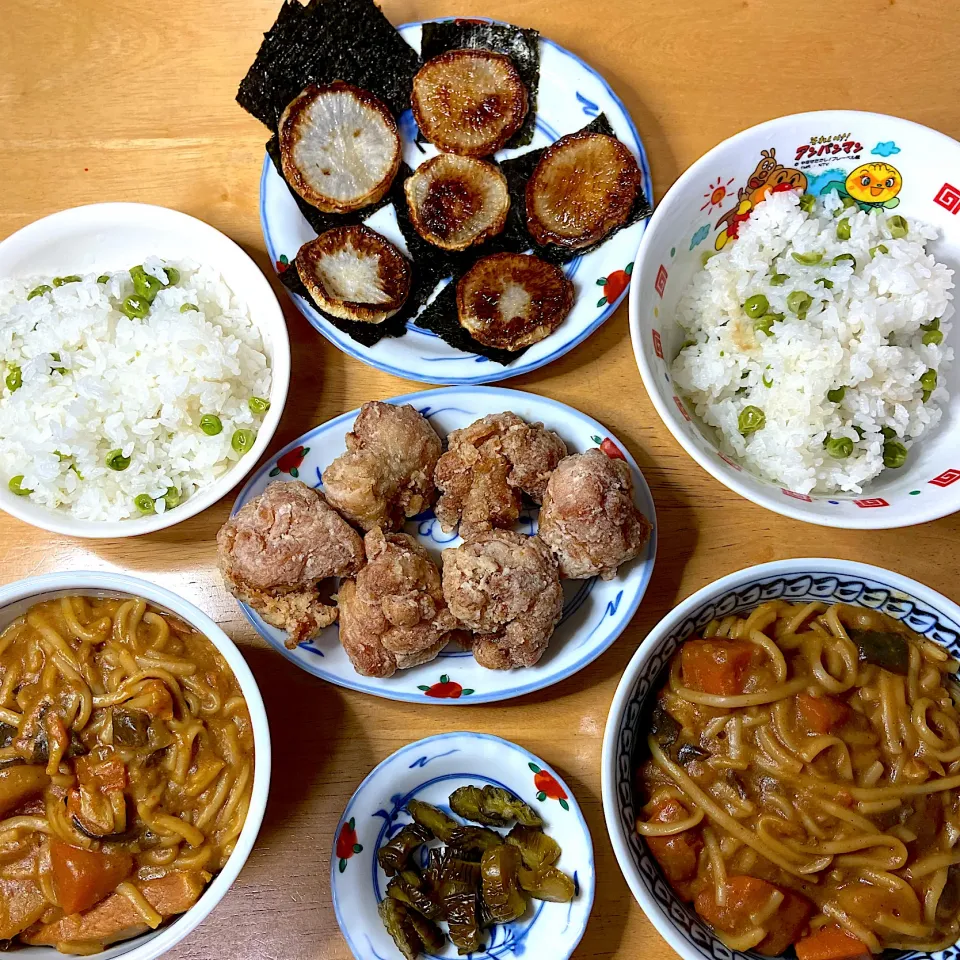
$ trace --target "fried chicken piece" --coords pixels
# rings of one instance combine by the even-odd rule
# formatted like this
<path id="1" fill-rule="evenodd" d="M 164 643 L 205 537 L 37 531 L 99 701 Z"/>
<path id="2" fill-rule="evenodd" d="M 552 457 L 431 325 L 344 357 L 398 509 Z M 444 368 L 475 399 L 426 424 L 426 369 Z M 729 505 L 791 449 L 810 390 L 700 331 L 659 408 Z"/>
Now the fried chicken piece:
<path id="1" fill-rule="evenodd" d="M 288 632 L 287 646 L 292 649 L 338 619 L 336 607 L 323 602 L 318 589 L 321 581 L 337 576 L 349 576 L 360 570 L 364 560 L 363 543 L 359 536 L 329 505 L 323 494 L 300 481 L 275 481 L 223 525 L 217 537 L 219 567 L 227 587 L 234 595 L 257 611 L 267 623 Z"/>
<path id="2" fill-rule="evenodd" d="M 366 534 L 364 541 L 368 562 L 353 580 L 345 580 L 339 587 L 340 640 L 356 671 L 363 676 L 390 677 L 397 671 L 433 660 L 447 643 L 458 624 L 448 609 L 443 596 L 440 573 L 426 549 L 412 537 L 404 533 L 385 534 L 377 527 Z"/>
<path id="3" fill-rule="evenodd" d="M 379 527 L 387 531 L 400 529 L 406 518 L 419 514 L 432 504 L 435 492 L 433 474 L 442 450 L 442 441 L 428 421 L 410 405 L 399 406 L 372 400 L 362 406 L 351 431 L 346 436 L 347 451 L 331 463 L 323 473 L 324 490 L 329 501 L 342 515 L 366 531 Z"/>
<path id="4" fill-rule="evenodd" d="M 651 535 L 652 525 L 634 504 L 634 487 L 629 465 L 622 460 L 611 458 L 595 447 L 582 454 L 576 454 L 563 459 L 549 479 L 539 518 L 539 535 L 555 552 L 563 576 L 574 579 L 584 579 L 599 575 L 606 580 L 613 579 L 620 565 L 638 556 Z"/>
<path id="5" fill-rule="evenodd" d="M 492 528 L 510 528 L 518 519 L 523 492 L 540 504 L 550 474 L 567 452 L 563 439 L 540 423 L 529 424 L 513 412 L 486 415 L 468 427 L 451 432 L 448 437 L 448 449 L 438 461 L 434 477 L 442 494 L 434 510 L 443 530 L 450 532 L 460 523 L 460 535 L 466 540 Z"/>
<path id="6" fill-rule="evenodd" d="M 548 546 L 538 536 L 526 537 L 512 531 L 490 530 L 443 552 L 443 592 L 451 613 L 463 624 L 474 631 L 473 652 L 478 663 L 491 669 L 507 669 L 534 665 L 540 660 L 562 615 L 563 596 L 557 563 Z"/>

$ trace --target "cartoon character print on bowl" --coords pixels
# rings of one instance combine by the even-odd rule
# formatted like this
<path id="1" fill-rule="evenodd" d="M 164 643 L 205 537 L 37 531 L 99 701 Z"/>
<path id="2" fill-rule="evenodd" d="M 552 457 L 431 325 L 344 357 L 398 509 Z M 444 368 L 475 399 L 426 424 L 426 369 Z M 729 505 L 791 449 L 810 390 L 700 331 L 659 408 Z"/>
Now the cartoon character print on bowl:
<path id="1" fill-rule="evenodd" d="M 689 905 L 680 902 L 634 828 L 638 807 L 634 792 L 636 760 L 646 735 L 640 729 L 648 695 L 660 685 L 673 655 L 687 636 L 701 632 L 710 621 L 732 615 L 740 615 L 766 601 L 782 599 L 793 603 L 811 601 L 860 605 L 883 613 L 906 624 L 911 630 L 947 648 L 953 657 L 960 657 L 960 625 L 945 621 L 925 603 L 876 581 L 827 573 L 813 572 L 799 576 L 763 578 L 740 586 L 718 600 L 709 601 L 692 611 L 651 657 L 632 687 L 616 739 L 616 794 L 621 830 L 643 883 L 679 933 L 704 960 L 754 960 L 756 954 L 730 950 L 722 944 Z M 960 949 L 954 946 L 933 954 L 912 952 L 901 953 L 896 960 L 957 960 Z"/>
<path id="2" fill-rule="evenodd" d="M 777 160 L 775 147 L 761 151 L 761 158 L 754 170 L 747 179 L 746 185 L 738 190 L 736 205 L 716 221 L 716 227 L 720 232 L 715 239 L 715 249 L 720 252 L 729 241 L 735 239 L 738 235 L 740 225 L 749 219 L 754 208 L 772 193 L 796 190 L 807 190 L 807 176 L 795 167 L 786 167 Z"/>

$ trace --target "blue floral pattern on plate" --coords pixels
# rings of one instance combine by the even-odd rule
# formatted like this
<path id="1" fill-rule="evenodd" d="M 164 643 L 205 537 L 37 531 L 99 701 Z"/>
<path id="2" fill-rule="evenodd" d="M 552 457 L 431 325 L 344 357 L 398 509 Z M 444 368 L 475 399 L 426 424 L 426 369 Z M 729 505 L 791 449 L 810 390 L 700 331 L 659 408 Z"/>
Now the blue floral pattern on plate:
<path id="1" fill-rule="evenodd" d="M 356 791 L 337 826 L 337 837 L 345 825 L 354 824 L 359 848 L 341 869 L 336 841 L 331 862 L 331 885 L 336 918 L 356 960 L 399 960 L 400 954 L 382 927 L 375 908 L 385 894 L 386 878 L 375 859 L 378 848 L 411 820 L 403 807 L 414 797 L 449 811 L 448 797 L 458 786 L 492 784 L 504 787 L 534 807 L 545 820 L 545 830 L 560 843 L 563 853 L 557 865 L 574 878 L 577 894 L 568 905 L 533 901 L 524 917 L 514 923 L 494 927 L 482 950 L 472 955 L 487 960 L 513 960 L 524 955 L 535 944 L 537 953 L 559 960 L 568 959 L 582 937 L 593 904 L 595 875 L 592 841 L 585 820 L 568 787 L 545 762 L 515 744 L 500 738 L 463 731 L 431 737 L 406 746 L 374 768 Z M 569 800 L 567 808 L 537 798 L 532 767 L 549 771 Z M 456 958 L 456 950 L 448 943 L 443 953 L 429 957 Z M 420 849 L 421 863 L 426 861 L 426 846 Z"/>
<path id="2" fill-rule="evenodd" d="M 435 661 L 401 672 L 386 680 L 357 676 L 339 643 L 335 625 L 292 652 L 284 647 L 282 632 L 266 624 L 246 604 L 241 607 L 254 628 L 279 651 L 310 673 L 336 684 L 391 699 L 444 704 L 467 702 L 473 704 L 513 698 L 554 684 L 583 668 L 607 649 L 625 629 L 638 607 L 651 577 L 656 551 L 656 521 L 654 503 L 640 469 L 620 441 L 610 436 L 602 425 L 569 406 L 528 393 L 492 387 L 459 386 L 406 395 L 390 402 L 411 404 L 428 418 L 441 437 L 490 413 L 512 410 L 530 422 L 543 422 L 563 437 L 570 452 L 582 452 L 605 438 L 622 452 L 634 478 L 636 503 L 655 528 L 642 556 L 623 566 L 613 580 L 564 581 L 564 613 L 545 656 L 535 667 L 512 671 L 491 671 L 477 665 L 471 654 L 452 645 Z M 291 479 L 287 472 L 272 475 L 279 460 L 300 448 L 307 450 L 297 468 L 301 479 L 322 490 L 322 472 L 344 449 L 344 436 L 350 429 L 358 411 L 353 411 L 317 427 L 278 452 L 253 475 L 237 498 L 233 512 L 262 492 L 270 481 Z M 419 539 L 439 562 L 440 552 L 461 542 L 456 534 L 444 533 L 430 510 L 409 521 L 405 531 Z M 516 529 L 528 535 L 537 530 L 537 510 L 524 511 Z"/>
<path id="3" fill-rule="evenodd" d="M 851 575 L 829 568 L 844 566 L 842 561 L 787 561 L 787 565 L 808 567 L 804 571 L 785 575 L 762 575 L 759 569 L 756 579 L 747 579 L 714 599 L 708 599 L 691 610 L 677 627 L 661 639 L 632 685 L 617 729 L 606 733 L 613 745 L 616 823 L 607 805 L 607 824 L 611 834 L 617 831 L 640 875 L 640 882 L 658 906 L 660 917 L 651 917 L 655 924 L 666 922 L 700 956 L 708 960 L 740 960 L 759 957 L 758 953 L 733 951 L 716 939 L 690 906 L 681 902 L 666 882 L 659 867 L 634 829 L 637 811 L 634 793 L 634 773 L 637 755 L 645 740 L 640 727 L 648 696 L 660 686 L 672 655 L 685 638 L 703 629 L 713 619 L 743 613 L 768 600 L 782 599 L 791 602 L 821 601 L 827 604 L 838 602 L 875 609 L 905 623 L 910 629 L 947 648 L 954 657 L 960 657 L 960 618 L 945 614 L 927 597 L 913 596 L 907 587 L 917 588 L 916 593 L 933 593 L 922 586 L 891 573 L 886 581 L 880 576 L 887 571 L 860 566 L 872 575 Z M 912 952 L 899 954 L 899 960 L 933 956 L 941 960 L 957 960 L 960 950 L 956 945 L 936 954 Z"/>
<path id="4" fill-rule="evenodd" d="M 589 288 L 596 278 L 610 275 L 632 261 L 647 223 L 642 220 L 622 230 L 597 249 L 564 265 L 565 273 L 576 285 L 576 305 L 559 329 L 506 367 L 474 354 L 454 350 L 432 333 L 408 324 L 408 333 L 403 338 L 386 338 L 372 348 L 362 347 L 327 321 L 302 298 L 291 294 L 293 301 L 313 327 L 345 353 L 368 364 L 407 379 L 440 384 L 490 383 L 537 369 L 573 349 L 615 312 L 626 292 L 624 288 L 613 302 L 598 306 Z M 627 110 L 602 76 L 578 57 L 546 38 L 541 38 L 541 71 L 535 139 L 530 147 L 502 152 L 504 157 L 549 144 L 604 112 L 618 136 L 638 158 L 645 195 L 653 202 L 652 178 L 643 145 Z M 268 156 L 264 158 L 260 187 L 260 219 L 266 247 L 272 263 L 293 258 L 300 246 L 314 236 Z M 399 123 L 405 161 L 414 167 L 436 153 L 434 146 L 416 142 L 417 128 L 409 111 L 404 112 Z M 393 209 L 386 208 L 370 217 L 370 225 L 403 246 Z M 421 21 L 397 28 L 413 47 L 419 48 Z M 587 280 L 579 282 L 580 269 Z"/>

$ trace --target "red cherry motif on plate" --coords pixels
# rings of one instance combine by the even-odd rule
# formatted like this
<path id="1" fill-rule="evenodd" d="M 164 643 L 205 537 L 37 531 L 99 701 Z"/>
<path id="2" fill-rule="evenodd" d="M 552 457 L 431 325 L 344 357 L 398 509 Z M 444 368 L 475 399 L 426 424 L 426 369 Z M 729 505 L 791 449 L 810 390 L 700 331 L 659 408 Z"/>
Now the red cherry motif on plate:
<path id="1" fill-rule="evenodd" d="M 622 460 L 626 462 L 626 458 L 622 452 L 617 446 L 609 437 L 602 439 L 596 435 L 591 438 L 598 445 L 603 453 L 609 458 Z"/>
<path id="2" fill-rule="evenodd" d="M 431 686 L 421 685 L 417 686 L 426 696 L 438 699 L 458 699 L 462 696 L 468 696 L 474 693 L 473 689 L 464 689 L 458 682 L 450 680 L 449 676 L 444 674 L 441 677 L 439 682 Z"/>
<path id="3" fill-rule="evenodd" d="M 278 459 L 274 468 L 270 471 L 269 476 L 273 477 L 282 472 L 287 473 L 294 478 L 298 478 L 299 474 L 299 468 L 311 448 L 303 446 L 298 446 L 282 456 Z"/>
<path id="4" fill-rule="evenodd" d="M 531 762 L 527 764 L 534 775 L 534 786 L 537 791 L 537 799 L 542 802 L 548 798 L 558 800 L 561 807 L 565 810 L 569 810 L 568 796 L 564 790 L 551 773 L 541 768 L 535 763 Z"/>
<path id="5" fill-rule="evenodd" d="M 358 840 L 355 828 L 355 819 L 351 818 L 348 822 L 342 824 L 336 843 L 336 855 L 339 861 L 338 868 L 341 873 L 345 871 L 348 859 L 362 852 L 363 846 L 356 841 Z"/>
<path id="6" fill-rule="evenodd" d="M 278 274 L 284 273 L 290 266 L 288 257 L 285 255 L 281 255 L 278 261 L 276 261 L 275 266 Z"/>
<path id="7" fill-rule="evenodd" d="M 603 295 L 597 303 L 598 308 L 607 304 L 615 302 L 628 285 L 634 264 L 630 262 L 624 270 L 615 270 L 605 277 L 599 278 L 595 283 L 603 288 Z"/>

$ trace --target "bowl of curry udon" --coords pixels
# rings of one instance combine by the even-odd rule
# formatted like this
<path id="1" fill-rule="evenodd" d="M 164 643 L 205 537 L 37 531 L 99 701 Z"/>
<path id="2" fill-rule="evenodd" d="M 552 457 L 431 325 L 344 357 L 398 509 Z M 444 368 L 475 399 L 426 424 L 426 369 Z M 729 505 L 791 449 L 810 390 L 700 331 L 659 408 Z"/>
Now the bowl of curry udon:
<path id="1" fill-rule="evenodd" d="M 960 607 L 922 584 L 879 568 L 840 560 L 798 559 L 755 566 L 722 578 L 682 602 L 649 633 L 623 675 L 608 718 L 603 747 L 603 802 L 607 825 L 619 864 L 634 895 L 662 936 L 686 960 L 785 955 L 803 960 L 837 960 L 874 955 L 954 954 L 960 930 L 960 722 L 956 676 L 960 651 Z"/>
<path id="2" fill-rule="evenodd" d="M 267 798 L 270 768 L 270 743 L 264 707 L 253 677 L 235 645 L 215 623 L 191 604 L 167 590 L 129 576 L 107 573 L 64 573 L 31 578 L 0 588 L 0 948 L 30 960 L 62 953 L 154 960 L 184 938 L 212 911 L 240 872 L 258 834 Z"/>

